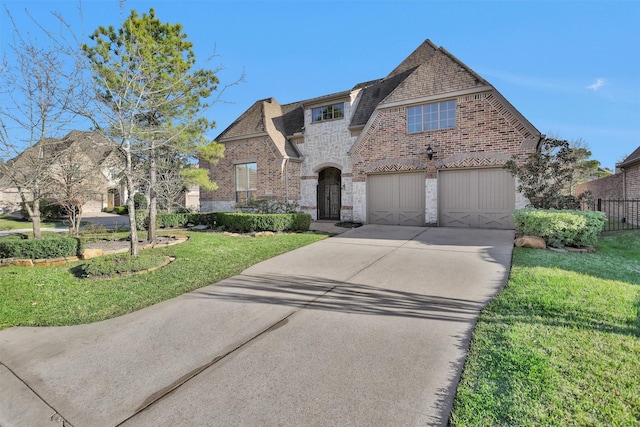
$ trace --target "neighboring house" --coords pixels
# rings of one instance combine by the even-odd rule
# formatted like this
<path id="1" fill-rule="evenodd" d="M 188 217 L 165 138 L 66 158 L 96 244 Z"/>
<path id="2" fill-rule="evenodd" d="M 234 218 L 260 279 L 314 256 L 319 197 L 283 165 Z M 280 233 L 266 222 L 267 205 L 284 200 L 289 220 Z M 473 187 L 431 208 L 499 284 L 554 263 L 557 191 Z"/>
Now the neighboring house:
<path id="1" fill-rule="evenodd" d="M 576 189 L 576 195 L 586 191 L 591 191 L 595 199 L 616 199 L 620 200 L 629 199 L 640 199 L 640 146 L 622 162 L 616 165 L 616 173 L 610 176 L 579 184 Z"/>
<path id="2" fill-rule="evenodd" d="M 41 141 L 26 150 L 17 157 L 11 161 L 13 170 L 21 175 L 23 180 L 31 174 L 36 174 L 41 165 L 46 164 L 47 173 L 43 183 L 45 198 L 49 198 L 46 194 L 60 193 L 60 183 L 72 175 L 62 172 L 66 166 L 73 166 L 80 170 L 77 175 L 85 177 L 86 202 L 83 206 L 84 212 L 99 212 L 105 207 L 110 207 L 121 204 L 121 200 L 125 199 L 124 189 L 120 183 L 120 178 L 122 171 L 122 158 L 119 153 L 116 145 L 99 134 L 94 132 L 73 131 L 61 139 L 48 138 Z M 0 187 L 2 191 L 0 195 L 0 203 L 5 212 L 12 212 L 20 209 L 21 199 L 14 184 L 5 176 L 0 179 Z"/>
<path id="3" fill-rule="evenodd" d="M 615 219 L 635 225 L 640 225 L 640 146 L 622 162 L 616 165 L 616 173 L 610 176 L 580 184 L 576 187 L 576 195 L 586 191 L 591 191 L 596 202 L 596 209 L 606 212 L 609 219 L 613 220 Z"/>
<path id="4" fill-rule="evenodd" d="M 542 136 L 492 85 L 444 49 L 427 40 L 384 78 L 355 85 L 352 89 L 298 102 L 281 105 L 273 98 L 257 101 L 215 139 L 225 145 L 225 156 L 214 166 L 201 161 L 201 167 L 209 168 L 211 179 L 219 185 L 218 191 L 201 191 L 200 202 L 201 211 L 231 211 L 248 200 L 265 198 L 295 201 L 314 218 L 382 224 L 418 225 L 435 224 L 442 226 L 491 228 L 513 228 L 513 208 L 526 206 L 527 200 L 517 192 L 514 177 L 501 166 L 514 155 L 526 156 L 536 151 Z"/>

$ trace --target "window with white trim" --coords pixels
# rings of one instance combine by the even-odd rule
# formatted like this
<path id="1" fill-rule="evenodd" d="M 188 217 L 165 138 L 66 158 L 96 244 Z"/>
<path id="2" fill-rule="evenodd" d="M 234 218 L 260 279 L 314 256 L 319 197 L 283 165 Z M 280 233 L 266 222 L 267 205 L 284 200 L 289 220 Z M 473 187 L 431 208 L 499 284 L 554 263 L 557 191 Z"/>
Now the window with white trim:
<path id="1" fill-rule="evenodd" d="M 407 108 L 407 129 L 408 133 L 415 133 L 425 131 L 443 129 L 454 128 L 456 124 L 456 100 L 445 101 L 421 105 Z"/>
<path id="2" fill-rule="evenodd" d="M 337 103 L 335 104 L 329 105 L 312 109 L 312 122 L 317 122 L 329 120 L 339 119 L 344 117 L 344 103 Z"/>
<path id="3" fill-rule="evenodd" d="M 239 164 L 235 165 L 235 185 L 236 203 L 246 203 L 250 201 L 254 198 L 257 187 L 257 163 L 246 163 L 244 164 Z"/>

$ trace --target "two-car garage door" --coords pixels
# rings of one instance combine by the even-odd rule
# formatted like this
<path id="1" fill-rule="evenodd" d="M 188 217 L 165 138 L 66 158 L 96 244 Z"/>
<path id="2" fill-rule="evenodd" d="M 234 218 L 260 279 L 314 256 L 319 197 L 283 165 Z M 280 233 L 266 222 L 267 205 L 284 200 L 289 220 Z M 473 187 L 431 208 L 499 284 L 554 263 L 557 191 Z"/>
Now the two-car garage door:
<path id="1" fill-rule="evenodd" d="M 515 228 L 512 216 L 515 205 L 515 184 L 513 176 L 507 170 L 500 168 L 488 168 L 484 169 L 472 169 L 444 170 L 439 172 L 439 226 L 483 228 L 510 229 Z"/>
<path id="2" fill-rule="evenodd" d="M 515 205 L 515 187 L 514 178 L 507 170 L 500 168 L 441 170 L 438 176 L 438 222 L 440 226 L 457 227 L 512 229 L 514 225 L 512 215 Z M 398 173 L 371 175 L 367 177 L 368 222 L 375 224 L 400 225 L 425 225 L 425 172 L 417 173 Z"/>

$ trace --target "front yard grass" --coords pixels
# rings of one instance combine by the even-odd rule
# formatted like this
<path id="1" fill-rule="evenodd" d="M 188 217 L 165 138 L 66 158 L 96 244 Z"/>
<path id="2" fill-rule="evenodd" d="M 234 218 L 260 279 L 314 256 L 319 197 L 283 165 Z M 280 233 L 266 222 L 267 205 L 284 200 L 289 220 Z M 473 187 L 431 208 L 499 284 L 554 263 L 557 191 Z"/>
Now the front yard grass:
<path id="1" fill-rule="evenodd" d="M 515 425 L 522 426 L 556 425 L 597 426 L 639 426 L 640 421 L 640 231 L 604 234 L 597 246 L 597 252 L 589 254 L 569 254 L 521 248 L 514 248 L 510 279 L 502 292 L 483 311 L 473 335 L 471 346 L 454 402 L 450 423 L 457 426 Z"/>
<path id="2" fill-rule="evenodd" d="M 10 230 L 25 229 L 31 229 L 33 226 L 31 222 L 27 221 L 18 220 L 13 217 L 6 215 L 0 215 L 0 231 Z M 61 220 L 57 222 L 41 222 L 41 228 L 52 228 L 65 225 Z"/>
<path id="3" fill-rule="evenodd" d="M 175 261 L 158 270 L 143 274 L 96 280 L 77 277 L 73 270 L 80 262 L 48 267 L 0 267 L 0 329 L 15 326 L 50 326 L 88 323 L 122 315 L 216 282 L 239 273 L 249 266 L 266 259 L 322 239 L 327 236 L 312 233 L 296 234 L 280 234 L 262 237 L 236 237 L 218 233 L 186 232 L 190 239 L 184 243 L 163 248 L 141 251 L 139 256 L 162 255 L 176 257 Z"/>

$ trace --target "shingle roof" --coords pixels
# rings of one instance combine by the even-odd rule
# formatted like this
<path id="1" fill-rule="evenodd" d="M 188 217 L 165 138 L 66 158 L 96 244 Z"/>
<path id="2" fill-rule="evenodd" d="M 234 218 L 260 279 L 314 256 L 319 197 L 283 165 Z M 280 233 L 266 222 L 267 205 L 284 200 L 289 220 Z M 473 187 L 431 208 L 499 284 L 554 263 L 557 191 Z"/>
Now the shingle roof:
<path id="1" fill-rule="evenodd" d="M 414 69 L 409 69 L 400 73 L 392 75 L 386 78 L 375 81 L 372 85 L 364 88 L 359 102 L 350 124 L 350 127 L 357 127 L 364 126 L 373 112 L 380 102 L 388 96 L 403 81 L 412 73 Z"/>
<path id="2" fill-rule="evenodd" d="M 626 159 L 617 166 L 623 167 L 628 166 L 637 162 L 640 162 L 640 145 L 636 150 L 629 155 Z"/>
<path id="3" fill-rule="evenodd" d="M 219 143 L 234 138 L 247 137 L 253 135 L 266 134 L 270 137 L 279 153 L 284 157 L 291 157 L 298 158 L 303 157 L 287 137 L 302 130 L 304 123 L 304 114 L 301 103 L 296 103 L 281 105 L 273 98 L 267 98 L 256 102 L 235 121 L 222 132 L 216 139 Z"/>
<path id="4" fill-rule="evenodd" d="M 283 105 L 280 105 L 273 97 L 256 102 L 216 138 L 219 142 L 234 138 L 246 137 L 263 133 L 267 133 L 283 156 L 301 157 L 294 145 L 287 138 L 304 130 L 304 105 L 319 103 L 329 99 L 349 96 L 355 91 L 361 90 L 360 98 L 350 123 L 350 128 L 360 128 L 364 127 L 377 107 L 391 96 L 405 96 L 410 87 L 405 84 L 406 89 L 398 88 L 405 82 L 420 76 L 410 77 L 416 73 L 422 75 L 431 73 L 435 94 L 449 90 L 442 84 L 439 70 L 443 67 L 455 67 L 464 77 L 464 87 L 491 86 L 488 82 L 443 48 L 438 47 L 427 39 L 384 78 L 356 84 L 352 89 L 345 91 Z"/>

